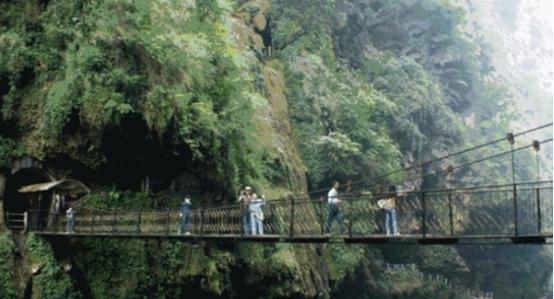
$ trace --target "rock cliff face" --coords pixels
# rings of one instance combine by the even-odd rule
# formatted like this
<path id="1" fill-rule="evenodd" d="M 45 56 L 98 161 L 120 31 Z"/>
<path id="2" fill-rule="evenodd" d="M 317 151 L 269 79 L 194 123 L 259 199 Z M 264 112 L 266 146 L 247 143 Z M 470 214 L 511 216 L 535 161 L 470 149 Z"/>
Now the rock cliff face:
<path id="1" fill-rule="evenodd" d="M 363 182 L 352 187 L 364 191 L 381 191 L 373 186 L 402 185 L 405 176 L 393 175 L 372 182 L 371 178 L 402 166 L 441 155 L 464 143 L 507 131 L 507 113 L 502 113 L 507 87 L 498 79 L 501 74 L 520 94 L 539 99 L 552 88 L 543 78 L 553 57 L 542 54 L 552 46 L 532 47 L 546 40 L 547 26 L 528 17 L 540 13 L 539 2 L 472 1 L 352 0 L 218 0 L 150 1 L 107 0 L 103 1 L 9 1 L 0 3 L 0 171 L 9 178 L 13 159 L 32 156 L 57 177 L 76 177 L 91 187 L 93 193 L 83 205 L 95 208 L 164 208 L 176 206 L 184 194 L 192 195 L 197 206 L 235 203 L 237 190 L 247 183 L 271 199 L 315 191 L 312 196 L 319 197 L 333 180 Z M 23 237 L 0 228 L 0 298 L 9 298 L 293 298 L 465 298 L 467 289 L 499 291 L 504 298 L 542 297 L 544 284 L 534 287 L 529 280 L 547 281 L 551 270 L 545 262 L 552 258 L 536 247 L 515 252 L 503 249 L 461 249 L 453 247 L 374 247 L 326 245 L 184 243 L 165 241 L 78 240 L 49 242 L 31 234 Z M 403 185 L 411 188 L 438 187 L 445 180 L 433 177 Z M 508 275 L 496 280 L 496 273 L 482 270 L 492 265 Z M 515 14 L 485 18 L 488 13 L 501 11 Z M 430 274 L 450 280 L 450 285 L 428 278 Z M 521 283 L 510 281 L 511 277 L 525 277 Z M 387 263 L 405 264 L 391 270 Z"/>
<path id="2" fill-rule="evenodd" d="M 269 1 L 250 1 L 245 4 L 246 10 L 242 16 L 233 18 L 234 25 L 233 30 L 238 50 L 243 53 L 250 53 L 245 69 L 254 82 L 258 95 L 252 98 L 252 105 L 255 111 L 252 120 L 256 129 L 252 132 L 258 146 L 266 146 L 269 150 L 269 161 L 278 171 L 282 171 L 284 175 L 281 177 L 275 176 L 268 179 L 276 184 L 277 189 L 271 190 L 269 195 L 273 197 L 282 195 L 286 190 L 299 194 L 307 191 L 307 184 L 305 176 L 306 170 L 297 147 L 297 142 L 293 135 L 293 131 L 287 98 L 285 93 L 286 89 L 281 64 L 271 56 L 271 47 L 270 28 L 268 24 L 268 18 L 270 7 Z"/>

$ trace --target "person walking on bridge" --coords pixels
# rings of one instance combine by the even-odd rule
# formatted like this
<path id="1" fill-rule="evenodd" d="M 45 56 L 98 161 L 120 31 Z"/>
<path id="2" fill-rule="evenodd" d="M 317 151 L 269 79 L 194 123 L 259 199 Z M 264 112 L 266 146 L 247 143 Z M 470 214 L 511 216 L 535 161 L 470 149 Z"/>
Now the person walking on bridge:
<path id="1" fill-rule="evenodd" d="M 179 233 L 182 234 L 190 234 L 190 232 L 188 228 L 190 222 L 191 214 L 191 210 L 192 206 L 190 198 L 186 197 L 188 198 L 185 198 L 180 207 L 180 211 L 179 215 L 181 219 L 181 223 Z"/>
<path id="2" fill-rule="evenodd" d="M 66 230 L 67 233 L 74 233 L 74 229 L 75 221 L 74 219 L 75 211 L 70 207 L 66 212 L 67 223 Z"/>
<path id="3" fill-rule="evenodd" d="M 242 203 L 242 214 L 243 226 L 243 230 L 246 235 L 251 233 L 251 221 L 250 204 L 252 200 L 252 189 L 250 186 L 246 186 L 244 190 L 241 193 L 238 199 L 238 201 Z"/>
<path id="4" fill-rule="evenodd" d="M 328 193 L 327 199 L 328 201 L 328 211 L 329 211 L 325 229 L 326 234 L 329 234 L 330 232 L 333 220 L 336 219 L 339 225 L 339 229 L 341 234 L 345 232 L 345 227 L 343 223 L 342 215 L 340 210 L 340 206 L 339 206 L 342 201 L 338 196 L 339 182 L 335 181 L 331 189 Z"/>
<path id="5" fill-rule="evenodd" d="M 385 221 L 384 225 L 385 227 L 386 235 L 399 235 L 397 228 L 396 205 L 396 201 L 397 197 L 396 188 L 393 184 L 389 188 L 388 193 L 386 198 L 382 199 L 377 202 L 378 206 L 384 211 Z"/>

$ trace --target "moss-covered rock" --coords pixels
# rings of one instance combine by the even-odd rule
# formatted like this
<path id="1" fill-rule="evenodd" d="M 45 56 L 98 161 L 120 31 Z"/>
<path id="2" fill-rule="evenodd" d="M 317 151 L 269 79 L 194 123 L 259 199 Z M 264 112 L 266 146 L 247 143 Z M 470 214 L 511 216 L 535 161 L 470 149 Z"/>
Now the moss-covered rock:
<path id="1" fill-rule="evenodd" d="M 4 298 L 8 299 L 17 298 L 18 293 L 17 292 L 15 274 L 15 270 L 16 249 L 15 245 L 11 239 L 9 234 L 4 232 L 0 232 L 0 261 L 2 261 L 0 264 L 0 298 Z"/>
<path id="2" fill-rule="evenodd" d="M 65 272 L 62 264 L 55 259 L 53 250 L 48 242 L 33 234 L 29 234 L 26 239 L 25 244 L 27 266 L 32 274 L 32 298 L 40 299 L 45 298 L 83 298 L 79 289 L 75 287 L 74 283 L 69 275 Z"/>

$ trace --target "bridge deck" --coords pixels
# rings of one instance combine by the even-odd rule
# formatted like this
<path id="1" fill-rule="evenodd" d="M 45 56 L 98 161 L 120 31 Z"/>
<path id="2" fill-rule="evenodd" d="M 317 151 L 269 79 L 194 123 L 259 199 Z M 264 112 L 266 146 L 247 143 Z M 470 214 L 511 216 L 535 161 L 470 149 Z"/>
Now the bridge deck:
<path id="1" fill-rule="evenodd" d="M 343 235 L 332 236 L 310 235 L 287 237 L 276 235 L 247 235 L 233 234 L 225 235 L 171 234 L 156 233 L 152 234 L 122 233 L 75 233 L 53 232 L 37 232 L 37 234 L 47 237 L 62 238 L 68 237 L 73 238 L 98 238 L 121 239 L 161 239 L 187 241 L 197 242 L 200 241 L 221 241 L 275 243 L 279 242 L 296 243 L 336 243 L 359 244 L 409 244 L 432 245 L 495 244 L 552 244 L 552 234 L 534 235 L 519 236 L 517 237 L 502 235 L 497 235 L 483 236 L 479 235 L 471 236 L 436 236 L 406 235 L 393 236 L 379 235 L 371 235 L 360 237 L 351 237 Z"/>

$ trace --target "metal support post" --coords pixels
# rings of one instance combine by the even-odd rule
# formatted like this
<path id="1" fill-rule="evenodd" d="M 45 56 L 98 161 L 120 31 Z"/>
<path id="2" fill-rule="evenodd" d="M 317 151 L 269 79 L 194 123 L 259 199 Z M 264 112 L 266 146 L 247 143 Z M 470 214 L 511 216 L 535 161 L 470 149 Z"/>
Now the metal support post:
<path id="1" fill-rule="evenodd" d="M 535 151 L 536 159 L 537 177 L 537 182 L 541 181 L 540 180 L 540 156 L 539 158 L 540 143 L 538 140 L 534 140 L 533 143 L 533 147 Z"/>
<path id="2" fill-rule="evenodd" d="M 323 199 L 322 197 L 319 201 L 318 206 L 319 204 L 319 213 L 320 223 L 321 235 L 324 235 L 325 231 L 325 224 L 323 208 Z"/>
<path id="3" fill-rule="evenodd" d="M 165 234 L 168 235 L 169 235 L 170 229 L 170 215 L 169 210 L 166 210 L 165 213 Z"/>
<path id="4" fill-rule="evenodd" d="M 535 189 L 536 193 L 537 209 L 537 216 L 538 224 L 537 222 L 538 228 L 538 234 L 541 234 L 542 227 L 541 210 L 540 191 L 539 187 Z"/>
<path id="5" fill-rule="evenodd" d="M 294 234 L 294 225 L 295 207 L 295 201 L 293 196 L 291 195 L 289 199 L 290 199 L 291 211 L 290 215 L 291 215 L 289 232 L 289 236 L 292 238 Z"/>
<path id="6" fill-rule="evenodd" d="M 425 238 L 427 233 L 426 220 L 426 205 L 425 196 L 425 192 L 422 192 L 421 196 L 422 210 L 422 232 L 423 238 Z"/>
<path id="7" fill-rule="evenodd" d="M 450 235 L 453 236 L 454 234 L 453 214 L 452 199 L 452 192 L 453 170 L 453 166 L 449 165 L 446 169 L 447 173 L 447 188 L 449 189 L 448 198 L 449 215 Z"/>
<path id="8" fill-rule="evenodd" d="M 115 211 L 113 212 L 112 213 L 112 233 L 115 233 L 116 231 L 116 219 L 117 215 Z"/>
<path id="9" fill-rule="evenodd" d="M 200 233 L 203 237 L 204 233 L 204 208 L 200 208 Z"/>
<path id="10" fill-rule="evenodd" d="M 448 196 L 449 214 L 450 233 L 451 236 L 455 235 L 454 234 L 453 214 L 452 201 L 452 193 L 449 193 Z"/>
<path id="11" fill-rule="evenodd" d="M 352 231 L 353 215 L 352 202 L 353 200 L 351 196 L 348 200 L 349 206 L 349 216 L 348 231 L 348 235 L 351 240 L 352 237 Z"/>
<path id="12" fill-rule="evenodd" d="M 142 218 L 141 211 L 139 208 L 137 217 L 136 230 L 137 234 L 140 234 L 141 230 L 141 222 Z"/>
<path id="13" fill-rule="evenodd" d="M 508 133 L 507 135 L 507 139 L 510 144 L 511 148 L 511 166 L 512 174 L 513 194 L 514 216 L 514 228 L 515 236 L 519 236 L 518 223 L 518 214 L 517 193 L 517 189 L 515 175 L 515 164 L 514 149 L 514 145 L 515 141 L 513 133 Z"/>

